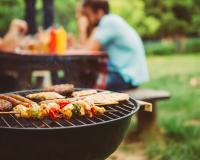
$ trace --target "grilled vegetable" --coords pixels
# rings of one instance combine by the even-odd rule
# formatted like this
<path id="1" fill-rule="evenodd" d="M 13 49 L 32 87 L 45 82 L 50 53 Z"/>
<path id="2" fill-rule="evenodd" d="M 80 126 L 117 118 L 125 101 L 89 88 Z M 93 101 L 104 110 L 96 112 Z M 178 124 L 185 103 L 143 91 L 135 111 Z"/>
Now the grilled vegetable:
<path id="1" fill-rule="evenodd" d="M 93 102 L 92 101 L 84 100 L 77 100 L 79 101 L 74 101 L 70 103 L 67 101 L 60 101 L 59 104 L 55 103 L 43 103 L 40 105 L 39 105 L 36 103 L 32 103 L 26 106 L 22 105 L 18 105 L 15 107 L 14 107 L 13 111 L 16 112 L 16 117 L 20 118 L 28 118 L 41 119 L 45 117 L 49 117 L 53 120 L 56 120 L 60 118 L 61 116 L 66 119 L 70 119 L 73 116 L 85 116 L 92 117 L 95 115 L 100 115 L 104 113 L 105 113 L 105 108 L 95 106 Z"/>
<path id="2" fill-rule="evenodd" d="M 73 115 L 79 116 L 80 114 L 81 107 L 77 104 L 72 104 L 73 106 L 73 110 L 72 111 Z"/>
<path id="3" fill-rule="evenodd" d="M 53 120 L 57 120 L 59 117 L 59 110 L 58 110 L 55 108 L 51 108 L 49 111 L 49 117 Z"/>
<path id="4" fill-rule="evenodd" d="M 16 114 L 14 115 L 18 118 L 31 118 L 32 116 L 31 109 L 26 107 L 26 106 L 21 105 L 17 105 L 17 106 L 13 108 L 13 111 L 17 113 L 18 113 L 20 114 Z"/>
<path id="5" fill-rule="evenodd" d="M 40 107 L 37 103 L 33 103 L 31 104 L 32 106 L 31 110 L 32 114 L 32 117 L 35 118 L 40 118 L 38 117 L 39 115 Z"/>
<path id="6" fill-rule="evenodd" d="M 58 103 L 61 109 L 63 108 L 71 102 L 66 101 L 62 101 Z"/>

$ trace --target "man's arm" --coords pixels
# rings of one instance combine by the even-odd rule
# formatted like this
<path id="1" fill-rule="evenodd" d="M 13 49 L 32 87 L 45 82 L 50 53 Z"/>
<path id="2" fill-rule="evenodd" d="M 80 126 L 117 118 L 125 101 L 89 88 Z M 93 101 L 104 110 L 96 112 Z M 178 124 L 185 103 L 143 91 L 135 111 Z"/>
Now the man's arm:
<path id="1" fill-rule="evenodd" d="M 86 46 L 89 51 L 101 51 L 103 48 L 102 44 L 97 40 L 91 39 L 89 40 L 88 41 L 87 46 Z"/>

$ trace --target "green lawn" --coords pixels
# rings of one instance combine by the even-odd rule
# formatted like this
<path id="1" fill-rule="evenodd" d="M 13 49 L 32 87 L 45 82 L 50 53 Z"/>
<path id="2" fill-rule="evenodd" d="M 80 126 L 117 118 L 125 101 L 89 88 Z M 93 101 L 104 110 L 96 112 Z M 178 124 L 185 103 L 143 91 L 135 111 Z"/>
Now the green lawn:
<path id="1" fill-rule="evenodd" d="M 154 136 L 151 140 L 148 140 L 146 152 L 150 160 L 199 160 L 200 158 L 200 92 L 200 54 L 192 55 L 177 55 L 173 56 L 153 57 L 148 57 L 149 68 L 151 77 L 151 81 L 143 86 L 146 87 L 171 91 L 172 97 L 170 100 L 166 101 L 160 103 L 158 109 L 158 114 L 159 124 L 162 130 L 163 135 L 158 137 Z M 192 86 L 190 82 L 192 78 L 199 80 L 199 84 Z"/>

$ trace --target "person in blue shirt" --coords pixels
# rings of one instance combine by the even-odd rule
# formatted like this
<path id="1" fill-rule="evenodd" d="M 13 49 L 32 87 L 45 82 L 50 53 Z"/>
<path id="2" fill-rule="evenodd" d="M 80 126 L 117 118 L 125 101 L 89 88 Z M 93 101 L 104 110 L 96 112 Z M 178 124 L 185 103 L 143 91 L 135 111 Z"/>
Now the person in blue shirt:
<path id="1" fill-rule="evenodd" d="M 108 54 L 109 59 L 109 63 L 107 85 L 107 89 L 115 91 L 121 91 L 139 87 L 143 83 L 149 80 L 147 65 L 143 43 L 140 37 L 136 31 L 121 17 L 117 15 L 111 14 L 109 11 L 109 4 L 108 0 L 85 0 L 83 3 L 83 7 L 85 19 L 82 17 L 79 30 L 81 35 L 83 39 L 87 37 L 87 31 L 88 26 L 93 26 L 93 28 L 96 28 L 95 31 L 85 45 L 87 45 L 88 49 L 92 51 L 101 50 Z"/>

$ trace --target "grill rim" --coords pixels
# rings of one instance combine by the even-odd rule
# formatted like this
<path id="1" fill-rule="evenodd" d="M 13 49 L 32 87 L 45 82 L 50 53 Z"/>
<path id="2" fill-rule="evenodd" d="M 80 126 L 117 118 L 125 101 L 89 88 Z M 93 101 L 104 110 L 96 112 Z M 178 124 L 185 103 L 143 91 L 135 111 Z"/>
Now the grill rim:
<path id="1" fill-rule="evenodd" d="M 106 121 L 100 122 L 93 124 L 86 124 L 82 125 L 68 126 L 59 127 L 43 128 L 26 128 L 8 127 L 0 127 L 0 130 L 15 130 L 32 131 L 44 131 L 55 130 L 60 131 L 58 130 L 78 129 L 83 128 L 96 127 L 104 125 L 109 125 L 109 124 L 117 122 L 130 117 L 132 116 L 139 111 L 140 107 L 140 106 L 136 100 L 134 98 L 130 97 L 128 101 L 129 101 L 134 105 L 135 109 L 131 109 L 133 110 L 129 113 L 125 115 L 118 118 Z M 23 94 L 29 92 L 39 92 L 44 91 L 41 89 L 35 89 L 31 90 L 28 90 L 18 91 L 6 93 L 7 94 L 13 93 L 14 94 Z M 86 90 L 90 88 L 75 88 L 76 91 L 81 90 Z M 106 91 L 110 92 L 112 91 L 105 90 L 101 90 L 97 89 L 98 92 L 106 92 Z M 121 108 L 120 104 L 119 105 Z"/>

